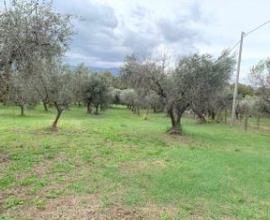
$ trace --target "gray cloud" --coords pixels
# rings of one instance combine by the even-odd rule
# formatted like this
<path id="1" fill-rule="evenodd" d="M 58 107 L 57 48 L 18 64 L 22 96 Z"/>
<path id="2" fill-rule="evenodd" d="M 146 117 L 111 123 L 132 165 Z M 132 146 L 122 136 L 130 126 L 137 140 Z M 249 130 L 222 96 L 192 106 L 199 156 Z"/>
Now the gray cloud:
<path id="1" fill-rule="evenodd" d="M 197 31 L 188 26 L 191 22 L 197 22 L 201 19 L 200 10 L 196 5 L 192 5 L 188 15 L 182 16 L 175 15 L 170 18 L 154 19 L 151 11 L 139 5 L 131 9 L 130 16 L 124 19 L 118 15 L 113 7 L 96 2 L 87 1 L 81 0 L 72 0 L 68 1 L 56 1 L 55 8 L 63 13 L 76 14 L 78 18 L 73 22 L 76 34 L 71 45 L 71 50 L 68 54 L 66 60 L 74 64 L 85 62 L 88 66 L 107 65 L 117 66 L 123 61 L 124 57 L 130 53 L 134 53 L 144 57 L 149 57 L 161 44 L 169 47 L 192 47 L 193 40 L 197 37 Z"/>
<path id="2" fill-rule="evenodd" d="M 187 42 L 192 42 L 196 36 L 197 34 L 197 32 L 187 27 L 186 27 L 185 23 L 181 22 L 172 21 L 164 19 L 161 19 L 158 24 L 159 26 L 161 35 L 162 35 L 167 42 L 180 42 L 178 41 Z"/>

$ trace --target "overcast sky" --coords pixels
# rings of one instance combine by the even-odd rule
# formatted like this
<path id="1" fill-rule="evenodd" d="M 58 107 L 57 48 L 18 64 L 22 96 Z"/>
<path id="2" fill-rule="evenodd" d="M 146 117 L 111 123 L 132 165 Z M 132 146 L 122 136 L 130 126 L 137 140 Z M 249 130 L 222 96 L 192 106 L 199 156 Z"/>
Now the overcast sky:
<path id="1" fill-rule="evenodd" d="M 270 19 L 269 9 L 270 7 L 270 0 L 131 0 L 70 0 L 66 1 L 60 0 L 55 0 L 54 5 L 55 9 L 63 13 L 73 14 L 79 16 L 74 22 L 75 30 L 77 34 L 73 37 L 73 41 L 70 50 L 66 55 L 66 59 L 69 63 L 74 64 L 85 62 L 88 66 L 103 67 L 119 67 L 127 54 L 134 53 L 143 57 L 153 57 L 165 51 L 170 57 L 172 62 L 182 55 L 190 54 L 194 52 L 209 53 L 217 56 L 223 49 L 232 47 L 240 38 L 240 31 L 248 31 Z M 255 32 L 245 39 L 244 44 L 241 77 L 243 81 L 250 67 L 268 56 L 270 51 L 270 24 Z"/>

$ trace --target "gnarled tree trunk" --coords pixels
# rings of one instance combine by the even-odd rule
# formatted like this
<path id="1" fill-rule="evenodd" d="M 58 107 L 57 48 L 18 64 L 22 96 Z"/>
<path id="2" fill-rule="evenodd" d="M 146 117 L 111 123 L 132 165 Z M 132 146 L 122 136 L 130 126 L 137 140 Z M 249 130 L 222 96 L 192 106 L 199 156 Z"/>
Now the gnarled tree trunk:
<path id="1" fill-rule="evenodd" d="M 63 109 L 56 103 L 54 103 L 55 107 L 57 111 L 56 117 L 52 125 L 52 128 L 53 130 L 57 130 L 57 126 L 59 119 L 60 118 L 63 111 Z"/>
<path id="2" fill-rule="evenodd" d="M 173 107 L 172 107 L 168 110 L 168 114 L 171 120 L 171 124 L 172 126 L 168 131 L 169 134 L 176 134 L 180 135 L 182 134 L 182 130 L 181 119 L 184 112 L 184 110 L 180 111 L 176 109 Z"/>

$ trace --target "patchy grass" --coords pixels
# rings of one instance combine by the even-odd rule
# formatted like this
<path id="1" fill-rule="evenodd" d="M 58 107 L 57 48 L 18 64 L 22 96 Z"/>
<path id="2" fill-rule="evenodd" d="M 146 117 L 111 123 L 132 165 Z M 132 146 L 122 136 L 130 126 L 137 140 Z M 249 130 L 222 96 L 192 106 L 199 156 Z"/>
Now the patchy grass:
<path id="1" fill-rule="evenodd" d="M 83 219 L 90 216 L 97 219 L 239 219 L 270 219 L 270 134 L 265 130 L 251 129 L 246 132 L 237 126 L 233 128 L 222 124 L 198 124 L 190 119 L 184 119 L 184 136 L 178 137 L 165 134 L 170 121 L 162 114 L 151 114 L 149 120 L 145 120 L 121 107 L 115 107 L 97 116 L 85 114 L 85 108 L 73 108 L 62 115 L 59 132 L 52 132 L 47 129 L 55 118 L 53 112 L 45 113 L 40 106 L 35 110 L 26 112 L 27 116 L 19 117 L 17 108 L 0 106 L 0 219 L 73 219 Z M 264 127 L 270 124 L 268 120 L 261 121 Z"/>

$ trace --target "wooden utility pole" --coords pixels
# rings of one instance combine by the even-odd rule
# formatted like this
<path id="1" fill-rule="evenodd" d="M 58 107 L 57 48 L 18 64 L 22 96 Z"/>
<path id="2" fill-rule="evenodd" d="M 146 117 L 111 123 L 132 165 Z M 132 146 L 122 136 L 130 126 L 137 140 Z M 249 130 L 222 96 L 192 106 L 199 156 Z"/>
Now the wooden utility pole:
<path id="1" fill-rule="evenodd" d="M 236 101 L 238 94 L 238 86 L 240 70 L 241 65 L 242 49 L 243 45 L 243 41 L 245 34 L 244 32 L 241 32 L 240 46 L 239 51 L 237 67 L 237 71 L 235 84 L 234 88 L 233 99 L 232 107 L 231 118 L 231 123 L 233 124 L 235 120 Z"/>

